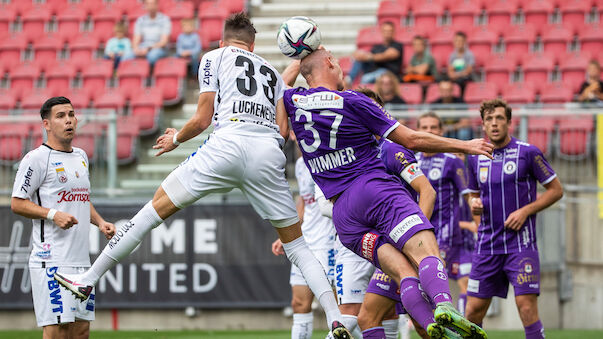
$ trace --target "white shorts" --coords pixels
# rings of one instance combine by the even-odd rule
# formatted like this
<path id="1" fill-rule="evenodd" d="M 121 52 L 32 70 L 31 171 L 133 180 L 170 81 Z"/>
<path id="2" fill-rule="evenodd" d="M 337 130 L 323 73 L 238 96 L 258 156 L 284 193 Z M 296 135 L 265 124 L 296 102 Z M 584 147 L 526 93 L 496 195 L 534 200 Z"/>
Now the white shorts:
<path id="1" fill-rule="evenodd" d="M 29 268 L 31 280 L 33 303 L 38 326 L 40 327 L 59 324 L 70 323 L 76 320 L 94 321 L 95 317 L 95 290 L 93 290 L 88 300 L 84 302 L 79 301 L 72 293 L 61 287 L 53 277 L 54 273 L 57 271 L 57 267 L 35 268 Z M 78 267 L 59 267 L 58 272 L 68 274 L 80 274 L 85 272 L 89 268 Z"/>
<path id="2" fill-rule="evenodd" d="M 321 264 L 324 270 L 331 285 L 333 285 L 334 280 L 335 264 L 335 249 L 322 249 L 320 250 L 312 250 L 312 252 Z M 290 283 L 291 286 L 298 285 L 302 285 L 307 286 L 307 283 L 300 270 L 298 267 L 292 264 L 291 266 Z"/>
<path id="3" fill-rule="evenodd" d="M 183 162 L 163 181 L 162 187 L 176 207 L 182 208 L 211 193 L 226 193 L 235 188 L 239 188 L 257 213 L 263 218 L 271 221 L 282 220 L 280 224 L 272 223 L 277 227 L 284 227 L 292 225 L 299 220 L 294 203 L 285 174 L 285 165 L 286 159 L 276 139 L 272 137 L 232 135 L 224 133 L 213 133 L 205 144 Z"/>
<path id="4" fill-rule="evenodd" d="M 335 241 L 335 248 L 336 252 L 335 259 L 336 263 L 335 270 L 335 285 L 339 304 L 351 304 L 362 303 L 368 284 L 375 268 L 370 262 L 360 257 L 350 250 L 341 244 L 338 237 Z"/>

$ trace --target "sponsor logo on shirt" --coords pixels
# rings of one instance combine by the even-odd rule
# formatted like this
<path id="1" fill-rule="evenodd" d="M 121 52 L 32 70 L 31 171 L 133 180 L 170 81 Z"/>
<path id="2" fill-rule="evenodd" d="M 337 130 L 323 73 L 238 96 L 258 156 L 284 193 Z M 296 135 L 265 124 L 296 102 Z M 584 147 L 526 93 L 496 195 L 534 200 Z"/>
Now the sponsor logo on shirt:
<path id="1" fill-rule="evenodd" d="M 488 168 L 486 167 L 481 167 L 479 171 L 479 179 L 481 183 L 485 183 L 487 181 L 488 175 Z"/>
<path id="2" fill-rule="evenodd" d="M 410 184 L 412 181 L 418 177 L 423 175 L 423 174 L 420 168 L 414 163 L 412 163 L 405 168 L 402 173 L 402 177 L 406 182 Z"/>
<path id="3" fill-rule="evenodd" d="M 372 262 L 373 260 L 373 256 L 378 235 L 377 235 L 373 233 L 367 233 L 363 236 L 362 241 L 362 255 L 367 259 Z"/>
<path id="4" fill-rule="evenodd" d="M 441 178 L 442 173 L 440 169 L 438 168 L 434 168 L 430 170 L 428 174 L 429 175 L 429 179 L 433 180 L 437 180 Z"/>
<path id="5" fill-rule="evenodd" d="M 292 95 L 292 100 L 295 107 L 307 110 L 316 109 L 330 108 L 337 109 L 343 109 L 344 102 L 344 98 L 336 93 L 330 92 L 317 92 L 307 96 L 296 94 Z"/>
<path id="6" fill-rule="evenodd" d="M 534 157 L 534 160 L 544 176 L 549 177 L 551 176 L 551 174 L 549 170 L 545 164 L 544 161 L 543 157 L 540 155 L 538 155 Z"/>
<path id="7" fill-rule="evenodd" d="M 409 164 L 408 160 L 405 157 L 404 153 L 402 152 L 397 152 L 395 155 L 395 159 L 399 161 L 403 166 L 404 167 L 408 166 Z"/>
<path id="8" fill-rule="evenodd" d="M 515 173 L 517 166 L 515 162 L 513 161 L 509 161 L 505 163 L 503 169 L 504 173 L 509 175 Z"/>
<path id="9" fill-rule="evenodd" d="M 63 164 L 62 162 L 55 162 L 51 164 L 53 165 L 51 166 L 57 167 L 61 166 L 62 168 Z"/>
<path id="10" fill-rule="evenodd" d="M 66 183 L 68 179 L 67 178 L 64 167 L 60 167 L 55 169 L 57 176 L 58 179 L 60 183 Z"/>
<path id="11" fill-rule="evenodd" d="M 51 255 L 51 245 L 47 243 L 43 243 L 42 246 L 42 251 L 37 252 L 35 255 L 42 259 L 50 259 Z"/>
<path id="12" fill-rule="evenodd" d="M 212 75 L 210 71 L 211 69 L 211 60 L 207 59 L 205 64 L 203 68 L 203 81 L 204 85 L 208 85 L 210 84 L 210 80 L 209 80 Z"/>
<path id="13" fill-rule="evenodd" d="M 28 193 L 28 192 L 27 188 L 31 187 L 31 180 L 33 173 L 33 169 L 30 167 L 29 166 L 25 175 L 25 179 L 24 182 L 21 187 L 21 191 Z"/>
<path id="14" fill-rule="evenodd" d="M 89 196 L 89 192 L 87 188 L 73 188 L 69 191 L 65 190 L 58 192 L 59 199 L 56 203 L 69 202 L 86 202 L 90 201 Z"/>
<path id="15" fill-rule="evenodd" d="M 390 231 L 389 236 L 394 242 L 398 242 L 401 237 L 412 227 L 419 224 L 423 223 L 422 219 L 416 214 L 414 214 L 409 216 L 404 219 Z"/>
<path id="16" fill-rule="evenodd" d="M 536 264 L 533 259 L 529 258 L 525 258 L 520 261 L 519 266 L 520 268 L 516 280 L 519 285 L 529 284 L 527 285 L 532 288 L 532 284 L 538 286 L 539 282 L 539 274 L 536 272 L 534 272 L 535 266 Z"/>

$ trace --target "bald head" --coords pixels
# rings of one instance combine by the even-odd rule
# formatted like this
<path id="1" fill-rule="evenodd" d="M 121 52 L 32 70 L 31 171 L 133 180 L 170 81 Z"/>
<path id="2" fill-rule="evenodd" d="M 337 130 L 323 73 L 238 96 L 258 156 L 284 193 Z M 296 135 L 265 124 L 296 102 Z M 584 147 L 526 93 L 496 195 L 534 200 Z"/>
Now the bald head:
<path id="1" fill-rule="evenodd" d="M 301 60 L 300 72 L 311 87 L 325 87 L 334 90 L 343 90 L 344 86 L 343 75 L 337 59 L 335 59 L 329 51 L 321 48 L 313 52 Z"/>
<path id="2" fill-rule="evenodd" d="M 310 79 L 314 74 L 319 72 L 323 69 L 327 67 L 327 62 L 331 55 L 329 52 L 324 49 L 318 49 L 307 56 L 301 60 L 300 69 L 300 73 L 309 83 Z"/>

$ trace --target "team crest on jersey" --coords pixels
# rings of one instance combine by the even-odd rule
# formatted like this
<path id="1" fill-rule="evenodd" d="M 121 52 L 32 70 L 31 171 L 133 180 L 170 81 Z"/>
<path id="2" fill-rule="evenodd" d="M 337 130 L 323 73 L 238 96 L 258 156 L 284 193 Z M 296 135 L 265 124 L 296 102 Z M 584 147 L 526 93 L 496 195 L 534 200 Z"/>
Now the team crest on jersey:
<path id="1" fill-rule="evenodd" d="M 57 176 L 58 179 L 60 183 L 66 183 L 68 179 L 67 180 L 67 176 L 64 167 L 60 167 L 55 169 Z"/>
<path id="2" fill-rule="evenodd" d="M 437 180 L 441 178 L 442 173 L 440 169 L 438 168 L 434 168 L 430 170 L 428 176 L 429 174 L 429 179 L 433 180 Z"/>
<path id="3" fill-rule="evenodd" d="M 517 171 L 517 166 L 515 162 L 513 161 L 509 161 L 504 164 L 503 170 L 505 174 L 510 174 L 508 175 L 515 173 L 516 169 Z"/>
<path id="4" fill-rule="evenodd" d="M 79 178 L 79 174 L 78 171 L 75 171 L 76 178 Z"/>
<path id="5" fill-rule="evenodd" d="M 486 167 L 481 167 L 479 173 L 479 179 L 481 183 L 485 183 L 487 181 L 488 175 L 488 168 Z"/>
<path id="6" fill-rule="evenodd" d="M 302 95 L 294 94 L 292 97 L 293 102 L 296 107 L 307 110 L 315 109 L 330 108 L 339 109 L 343 109 L 344 99 L 339 95 L 335 93 L 331 92 L 318 92 L 306 96 Z"/>

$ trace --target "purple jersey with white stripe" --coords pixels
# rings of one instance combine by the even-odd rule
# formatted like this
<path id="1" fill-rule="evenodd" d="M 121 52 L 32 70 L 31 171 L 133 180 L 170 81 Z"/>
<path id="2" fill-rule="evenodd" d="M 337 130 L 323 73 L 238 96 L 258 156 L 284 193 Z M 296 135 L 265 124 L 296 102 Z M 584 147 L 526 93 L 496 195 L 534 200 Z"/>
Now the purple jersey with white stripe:
<path id="1" fill-rule="evenodd" d="M 460 211 L 459 196 L 464 193 L 467 193 L 467 180 L 463 161 L 458 157 L 452 154 L 446 153 L 439 153 L 432 156 L 427 156 L 423 153 L 418 153 L 417 158 L 421 169 L 432 185 L 436 193 L 436 199 L 433 212 L 430 220 L 434 227 L 439 247 L 450 248 L 454 246 L 462 246 L 463 242 L 462 234 L 459 225 Z"/>
<path id="2" fill-rule="evenodd" d="M 401 145 L 392 142 L 382 137 L 379 141 L 380 156 L 385 165 L 387 170 L 392 174 L 403 178 L 403 185 L 416 202 L 418 198 L 418 194 L 406 180 L 405 178 L 410 178 L 410 181 L 420 175 L 419 172 L 413 173 L 405 173 L 405 169 L 408 172 L 410 164 L 417 163 L 414 152 Z"/>
<path id="3" fill-rule="evenodd" d="M 479 192 L 484 207 L 478 231 L 478 242 L 476 246 L 476 254 L 504 254 L 521 252 L 527 250 L 537 250 L 536 239 L 536 218 L 534 214 L 528 217 L 525 223 L 518 232 L 504 227 L 504 222 L 512 212 L 536 200 L 537 194 L 537 181 L 544 185 L 552 181 L 556 176 L 550 165 L 536 146 L 511 138 L 509 144 L 502 148 L 493 150 L 494 161 L 484 156 L 469 156 L 468 161 L 468 187 L 473 192 Z"/>
<path id="4" fill-rule="evenodd" d="M 374 135 L 385 137 L 400 124 L 377 104 L 363 94 L 350 91 L 341 92 L 329 90 L 323 87 L 309 89 L 301 88 L 290 89 L 285 92 L 284 103 L 305 162 L 314 180 L 328 199 L 348 189 L 357 178 L 364 175 L 381 176 L 388 176 L 385 166 L 379 157 L 379 150 Z"/>

